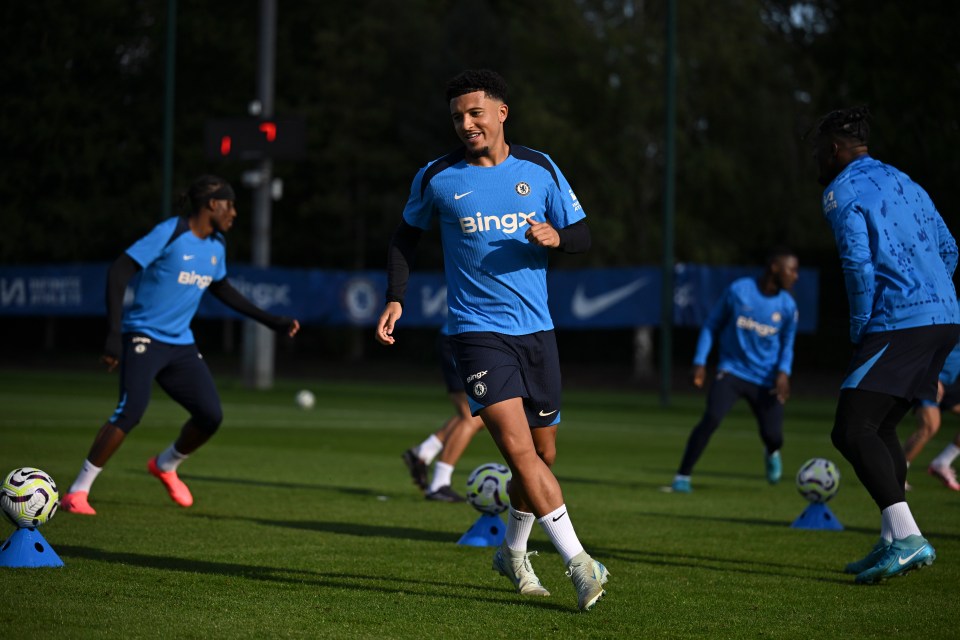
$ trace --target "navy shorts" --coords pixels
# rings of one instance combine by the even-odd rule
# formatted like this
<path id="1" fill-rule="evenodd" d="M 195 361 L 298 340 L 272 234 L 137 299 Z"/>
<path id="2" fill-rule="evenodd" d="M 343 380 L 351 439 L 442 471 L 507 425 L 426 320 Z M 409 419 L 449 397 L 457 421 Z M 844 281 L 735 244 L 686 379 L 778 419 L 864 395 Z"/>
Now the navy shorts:
<path id="1" fill-rule="evenodd" d="M 935 402 L 939 375 L 947 356 L 956 345 L 960 331 L 960 325 L 931 325 L 919 327 L 867 334 L 857 347 L 841 387 L 872 391 L 910 400 Z"/>
<path id="2" fill-rule="evenodd" d="M 222 420 L 222 411 L 218 394 L 212 375 L 195 344 L 177 345 L 162 342 L 139 333 L 123 334 L 123 353 L 121 359 L 119 377 L 120 386 L 118 406 L 109 421 L 128 434 L 140 421 L 149 403 L 154 380 L 175 401 L 187 410 L 196 426 L 202 430 L 210 432 L 215 431 Z"/>
<path id="3" fill-rule="evenodd" d="M 469 332 L 451 336 L 455 356 L 473 416 L 489 405 L 517 397 L 523 398 L 523 403 L 529 426 L 534 427 L 550 426 L 560 423 L 561 405 L 561 379 L 555 334 L 552 330 L 517 336 L 488 332 Z"/>
<path id="4" fill-rule="evenodd" d="M 443 334 L 439 334 L 436 343 L 436 349 L 441 370 L 448 393 L 464 392 L 463 381 L 457 371 L 451 340 L 449 335 Z"/>
<path id="5" fill-rule="evenodd" d="M 938 405 L 935 400 L 925 401 L 915 401 L 914 406 L 914 411 L 921 406 L 938 407 L 942 411 L 952 412 L 954 408 L 960 406 L 960 379 L 949 385 L 945 386 L 943 397 Z"/>

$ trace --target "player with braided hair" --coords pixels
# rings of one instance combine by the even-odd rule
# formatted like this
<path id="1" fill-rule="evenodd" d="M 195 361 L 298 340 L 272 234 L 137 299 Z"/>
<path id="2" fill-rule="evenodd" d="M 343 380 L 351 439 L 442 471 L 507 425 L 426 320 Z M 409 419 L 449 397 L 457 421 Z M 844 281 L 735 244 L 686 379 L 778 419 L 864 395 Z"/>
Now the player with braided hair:
<path id="1" fill-rule="evenodd" d="M 865 106 L 829 112 L 815 128 L 815 155 L 821 184 L 825 186 L 822 202 L 823 212 L 832 229 L 838 248 L 848 296 L 853 356 L 841 387 L 832 434 L 833 444 L 850 463 L 881 512 L 881 538 L 866 557 L 845 567 L 861 583 L 875 583 L 933 563 L 936 556 L 932 545 L 923 537 L 905 499 L 906 459 L 895 429 L 914 402 L 936 401 L 938 375 L 960 335 L 960 313 L 952 278 L 958 259 L 958 246 L 927 193 L 904 173 L 868 155 L 869 112 Z"/>

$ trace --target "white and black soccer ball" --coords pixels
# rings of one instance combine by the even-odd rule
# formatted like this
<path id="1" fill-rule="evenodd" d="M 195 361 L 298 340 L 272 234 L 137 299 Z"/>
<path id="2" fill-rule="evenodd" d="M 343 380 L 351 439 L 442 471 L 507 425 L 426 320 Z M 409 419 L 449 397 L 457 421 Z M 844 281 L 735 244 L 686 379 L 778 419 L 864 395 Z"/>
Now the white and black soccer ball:
<path id="1" fill-rule="evenodd" d="M 466 499 L 469 504 L 482 513 L 493 514 L 498 514 L 506 510 L 510 504 L 508 490 L 512 475 L 510 469 L 503 464 L 491 462 L 481 465 L 472 471 L 467 480 L 466 487 Z"/>
<path id="2" fill-rule="evenodd" d="M 12 470 L 6 477 L 0 489 L 0 508 L 11 523 L 20 528 L 35 528 L 50 520 L 56 513 L 60 503 L 59 494 L 56 484 L 50 475 L 39 469 L 31 467 L 24 467 Z"/>
<path id="3" fill-rule="evenodd" d="M 314 407 L 316 400 L 314 393 L 305 389 L 298 392 L 295 397 L 295 401 L 298 406 L 303 409 L 310 409 Z"/>
<path id="4" fill-rule="evenodd" d="M 837 494 L 840 484 L 840 473 L 836 465 L 830 460 L 823 458 L 812 458 L 802 465 L 796 476 L 796 483 L 799 493 L 809 501 L 815 503 L 825 503 L 831 499 Z"/>

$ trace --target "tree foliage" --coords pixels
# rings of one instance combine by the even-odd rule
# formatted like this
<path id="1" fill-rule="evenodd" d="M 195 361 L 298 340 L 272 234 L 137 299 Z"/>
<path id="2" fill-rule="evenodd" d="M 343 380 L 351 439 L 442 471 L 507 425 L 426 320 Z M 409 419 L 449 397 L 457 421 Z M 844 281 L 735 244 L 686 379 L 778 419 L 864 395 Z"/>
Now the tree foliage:
<path id="1" fill-rule="evenodd" d="M 446 80 L 464 67 L 492 67 L 502 72 L 512 87 L 508 139 L 549 153 L 566 174 L 584 205 L 595 237 L 594 250 L 576 264 L 618 265 L 659 262 L 663 217 L 665 3 L 636 0 L 356 0 L 352 2 L 278 3 L 275 112 L 306 117 L 309 155 L 302 161 L 275 162 L 275 174 L 285 182 L 284 198 L 274 204 L 272 252 L 276 265 L 379 269 L 417 167 L 457 146 L 442 93 Z M 857 103 L 869 103 L 875 115 L 875 153 L 908 172 L 928 189 L 949 221 L 960 197 L 951 188 L 957 166 L 955 151 L 960 133 L 955 105 L 960 103 L 957 4 L 944 0 L 917 7 L 892 0 L 817 0 L 801 3 L 782 0 L 678 1 L 676 256 L 681 261 L 741 263 L 754 261 L 770 244 L 789 243 L 811 262 L 830 260 L 832 241 L 818 211 L 819 187 L 802 133 L 824 111 Z M 165 38 L 167 4 L 161 0 L 68 2 L 51 0 L 39 3 L 6 3 L 0 9 L 6 45 L 0 55 L 5 91 L 0 123 L 5 134 L 0 259 L 7 263 L 110 259 L 160 218 Z M 220 173 L 238 185 L 246 164 L 220 164 L 203 157 L 203 125 L 207 119 L 243 115 L 256 90 L 258 2 L 245 0 L 232 3 L 178 3 L 175 114 L 175 183 L 180 189 L 201 172 Z M 238 223 L 230 238 L 231 260 L 249 259 L 250 226 L 249 196 L 241 190 Z M 422 264 L 436 266 L 440 259 L 437 243 L 423 243 Z"/>

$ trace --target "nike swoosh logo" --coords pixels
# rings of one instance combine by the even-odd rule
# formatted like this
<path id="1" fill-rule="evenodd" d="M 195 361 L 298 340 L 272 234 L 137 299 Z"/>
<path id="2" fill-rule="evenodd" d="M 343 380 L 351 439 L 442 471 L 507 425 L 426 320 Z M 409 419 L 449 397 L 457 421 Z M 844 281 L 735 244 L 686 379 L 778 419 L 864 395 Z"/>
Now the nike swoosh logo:
<path id="1" fill-rule="evenodd" d="M 552 518 L 552 522 L 556 522 L 562 518 L 566 515 L 566 512 L 564 512 L 564 513 L 558 516 Z"/>
<path id="2" fill-rule="evenodd" d="M 195 256 L 193 255 L 184 254 L 183 256 L 183 260 L 186 261 L 188 261 L 194 259 Z"/>
<path id="3" fill-rule="evenodd" d="M 898 562 L 900 566 L 904 566 L 914 558 L 918 554 L 924 550 L 926 545 L 924 545 L 908 556 L 904 558 L 905 557 L 898 557 Z"/>
<path id="4" fill-rule="evenodd" d="M 454 194 L 454 200 L 458 200 L 472 193 L 474 191 L 470 191 L 461 194 L 457 193 Z"/>
<path id="5" fill-rule="evenodd" d="M 542 409 L 541 411 L 540 409 L 539 414 L 542 417 L 547 417 L 557 412 L 557 410 L 553 410 L 545 413 Z"/>
<path id="6" fill-rule="evenodd" d="M 646 285 L 650 278 L 641 278 L 635 281 L 594 297 L 587 297 L 582 284 L 577 286 L 572 301 L 572 312 L 575 318 L 582 320 L 588 319 L 601 313 L 625 299 Z"/>
<path id="7" fill-rule="evenodd" d="M 512 513 L 511 512 L 512 517 L 513 517 L 517 520 L 522 522 L 523 518 L 520 517 Z"/>

